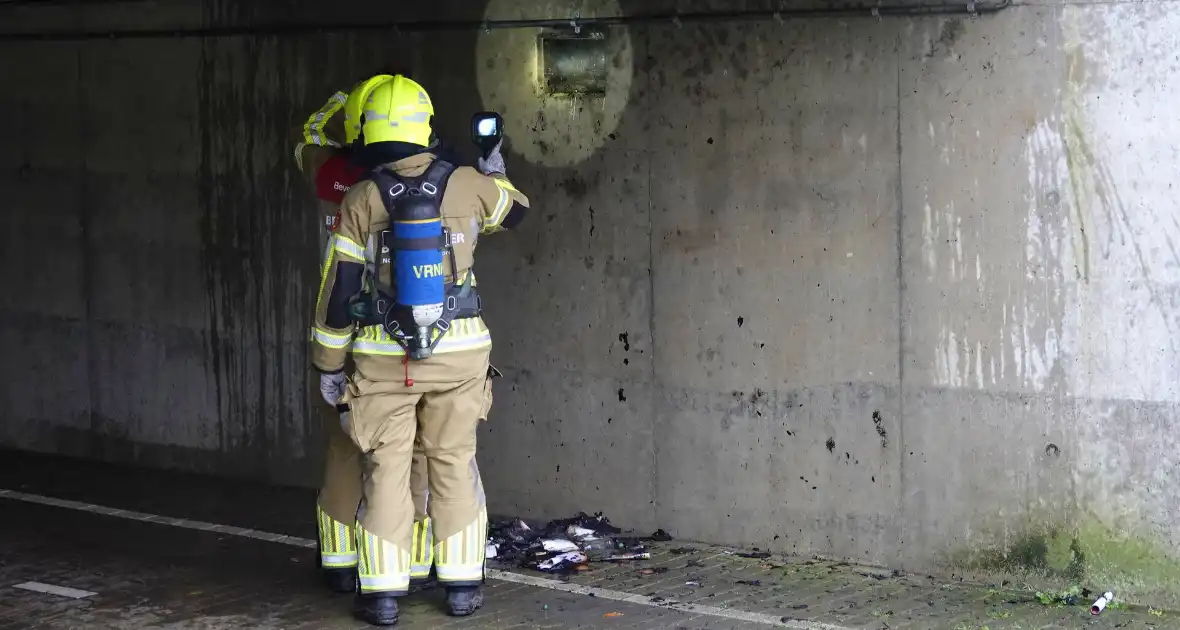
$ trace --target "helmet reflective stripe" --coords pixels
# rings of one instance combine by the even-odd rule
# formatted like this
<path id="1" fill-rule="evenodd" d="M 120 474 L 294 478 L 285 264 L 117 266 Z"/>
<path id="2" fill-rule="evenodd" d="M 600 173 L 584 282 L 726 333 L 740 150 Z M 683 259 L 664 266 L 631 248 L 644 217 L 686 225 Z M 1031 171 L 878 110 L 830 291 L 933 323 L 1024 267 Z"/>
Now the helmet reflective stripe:
<path id="1" fill-rule="evenodd" d="M 365 144 L 380 142 L 404 142 L 424 147 L 429 146 L 431 136 L 430 119 L 434 113 L 433 106 L 427 93 L 419 84 L 406 77 L 399 75 L 375 84 L 365 98 L 363 108 L 364 119 L 361 128 Z"/>
<path id="2" fill-rule="evenodd" d="M 345 138 L 346 144 L 352 145 L 359 137 L 361 130 L 361 123 L 362 113 L 367 119 L 368 113 L 362 110 L 370 94 L 375 87 L 394 78 L 392 75 L 376 75 L 357 84 L 348 95 L 344 104 L 345 116 Z"/>

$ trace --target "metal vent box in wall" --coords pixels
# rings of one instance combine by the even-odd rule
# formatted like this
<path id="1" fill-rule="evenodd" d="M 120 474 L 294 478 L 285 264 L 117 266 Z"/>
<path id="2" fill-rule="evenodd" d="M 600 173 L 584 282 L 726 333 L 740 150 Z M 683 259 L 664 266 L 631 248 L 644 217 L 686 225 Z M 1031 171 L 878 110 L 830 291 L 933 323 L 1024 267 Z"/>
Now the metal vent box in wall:
<path id="1" fill-rule="evenodd" d="M 543 79 L 542 85 L 546 93 L 553 95 L 582 95 L 605 96 L 612 53 L 611 41 L 605 30 L 596 30 L 583 27 L 576 32 L 572 29 L 545 29 L 538 38 L 539 61 Z"/>

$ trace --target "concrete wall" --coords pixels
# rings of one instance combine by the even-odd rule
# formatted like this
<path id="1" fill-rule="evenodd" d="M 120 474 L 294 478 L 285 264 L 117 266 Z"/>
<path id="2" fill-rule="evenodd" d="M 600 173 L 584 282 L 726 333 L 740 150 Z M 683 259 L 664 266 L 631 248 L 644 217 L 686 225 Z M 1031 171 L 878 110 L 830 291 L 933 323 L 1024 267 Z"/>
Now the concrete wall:
<path id="1" fill-rule="evenodd" d="M 480 453 L 495 511 L 542 516 L 600 509 L 625 526 L 668 529 L 681 537 L 840 557 L 924 572 L 1031 574 L 1044 583 L 1078 580 L 1160 602 L 1179 597 L 1176 439 L 1180 213 L 1175 198 L 1180 168 L 1175 1 L 1027 4 L 987 17 L 643 26 L 623 30 L 606 98 L 573 102 L 537 95 L 530 31 L 392 37 L 376 34 L 59 43 L 0 43 L 0 57 L 36 60 L 0 67 L 0 119 L 19 121 L 0 149 L 0 174 L 9 220 L 3 257 L 20 281 L 0 302 L 5 366 L 0 442 L 22 447 L 306 483 L 316 478 L 316 407 L 306 386 L 303 334 L 318 257 L 312 207 L 290 164 L 289 129 L 334 90 L 381 60 L 409 57 L 434 95 L 441 130 L 460 145 L 472 110 L 497 107 L 509 121 L 509 171 L 537 208 L 521 231 L 483 241 L 479 267 L 503 379 Z M 516 4 L 495 0 L 489 18 L 615 11 L 610 0 Z M 233 4 L 209 3 L 203 12 L 160 10 L 147 23 L 233 24 L 259 19 Z M 128 22 L 118 7 L 71 18 L 82 26 Z M 54 15 L 25 9 L 20 24 L 31 29 Z M 340 15 L 378 15 L 358 1 L 342 3 Z M 281 13 L 294 20 L 317 16 L 295 3 Z"/>

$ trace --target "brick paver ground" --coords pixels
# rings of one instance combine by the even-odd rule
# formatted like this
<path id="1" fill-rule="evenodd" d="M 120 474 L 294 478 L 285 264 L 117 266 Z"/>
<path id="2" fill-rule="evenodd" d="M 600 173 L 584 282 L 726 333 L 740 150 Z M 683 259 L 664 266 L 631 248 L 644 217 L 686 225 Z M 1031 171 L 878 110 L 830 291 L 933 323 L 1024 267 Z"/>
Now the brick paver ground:
<path id="1" fill-rule="evenodd" d="M 1031 593 L 889 573 L 838 563 L 797 558 L 746 558 L 736 550 L 675 542 L 656 545 L 652 559 L 629 564 L 597 564 L 563 584 L 547 581 L 540 584 L 562 588 L 585 586 L 592 594 L 575 594 L 518 582 L 552 577 L 502 565 L 511 581 L 488 580 L 488 606 L 473 618 L 449 619 L 440 612 L 441 592 L 427 589 L 403 601 L 402 628 L 658 628 L 715 629 L 784 627 L 826 629 L 1030 630 L 1036 628 L 1180 628 L 1180 614 L 1135 608 L 1111 610 L 1092 618 L 1084 606 L 1057 608 L 1041 605 Z M 300 547 L 13 500 L 0 501 L 0 629 L 33 628 L 300 629 L 364 628 L 348 614 L 350 598 L 327 593 L 316 581 L 312 551 Z M 314 525 L 306 512 L 315 495 L 303 489 L 275 488 L 227 480 L 137 470 L 9 452 L 0 453 L 0 489 L 274 532 L 305 538 L 314 537 Z M 28 580 L 97 592 L 80 600 L 11 588 Z"/>
<path id="2" fill-rule="evenodd" d="M 1086 606 L 1056 607 L 1042 605 L 1033 593 L 912 576 L 894 576 L 888 572 L 827 561 L 778 557 L 759 559 L 742 558 L 731 549 L 673 543 L 659 545 L 651 560 L 637 565 L 594 565 L 592 571 L 572 577 L 571 582 L 641 594 L 660 604 L 695 604 L 781 616 L 788 620 L 816 621 L 849 628 L 888 629 L 989 630 L 1022 630 L 1059 628 L 1180 628 L 1180 616 L 1168 612 L 1118 608 L 1092 618 Z"/>

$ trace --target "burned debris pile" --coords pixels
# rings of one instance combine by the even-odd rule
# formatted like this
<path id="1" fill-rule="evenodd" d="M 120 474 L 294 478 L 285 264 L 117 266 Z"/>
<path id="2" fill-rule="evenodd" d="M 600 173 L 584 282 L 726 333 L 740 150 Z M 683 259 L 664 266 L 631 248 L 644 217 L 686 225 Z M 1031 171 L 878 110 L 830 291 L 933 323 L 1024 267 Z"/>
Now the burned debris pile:
<path id="1" fill-rule="evenodd" d="M 552 521 L 543 526 L 531 525 L 519 518 L 496 522 L 492 525 L 487 550 L 487 559 L 549 573 L 566 575 L 589 569 L 589 564 L 596 562 L 622 562 L 649 559 L 651 554 L 646 545 L 651 542 L 672 540 L 662 529 L 647 537 L 628 535 L 613 525 L 601 514 L 591 515 L 580 513 L 574 517 Z"/>

